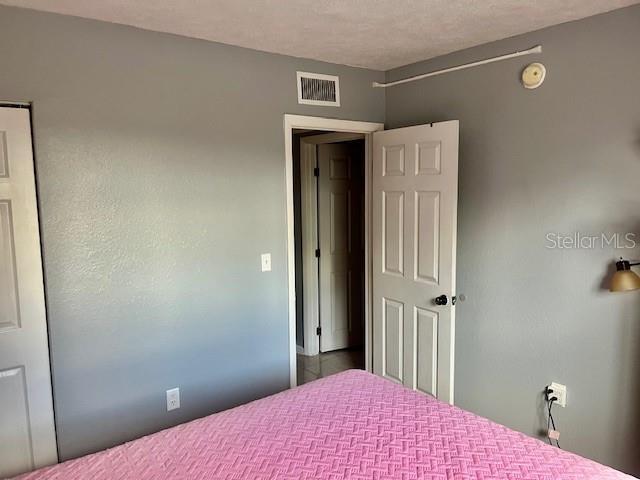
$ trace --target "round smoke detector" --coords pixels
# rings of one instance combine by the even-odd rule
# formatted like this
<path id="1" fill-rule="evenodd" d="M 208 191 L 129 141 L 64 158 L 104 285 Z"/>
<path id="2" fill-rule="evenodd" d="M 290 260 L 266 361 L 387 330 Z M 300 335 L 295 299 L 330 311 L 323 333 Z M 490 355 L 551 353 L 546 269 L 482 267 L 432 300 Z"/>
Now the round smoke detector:
<path id="1" fill-rule="evenodd" d="M 545 78 L 546 74 L 546 69 L 544 65 L 540 63 L 530 63 L 522 72 L 521 78 L 523 86 L 528 89 L 534 89 L 539 87 L 543 82 Z"/>

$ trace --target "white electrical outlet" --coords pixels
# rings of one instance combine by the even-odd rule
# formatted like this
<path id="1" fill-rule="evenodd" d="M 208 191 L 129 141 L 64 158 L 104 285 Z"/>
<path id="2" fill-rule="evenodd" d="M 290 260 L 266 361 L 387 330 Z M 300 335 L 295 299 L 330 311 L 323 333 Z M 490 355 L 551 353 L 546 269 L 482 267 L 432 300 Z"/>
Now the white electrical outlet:
<path id="1" fill-rule="evenodd" d="M 549 389 L 553 390 L 553 394 L 550 394 L 551 397 L 555 396 L 558 399 L 553 403 L 561 407 L 566 407 L 567 401 L 567 390 L 566 386 L 555 382 L 553 382 L 549 385 Z"/>
<path id="2" fill-rule="evenodd" d="M 263 253 L 265 254 L 261 254 L 261 266 L 262 272 L 272 271 L 271 270 L 271 254 L 269 253 Z"/>
<path id="3" fill-rule="evenodd" d="M 180 393 L 179 388 L 174 388 L 166 391 L 167 411 L 171 411 L 180 408 Z"/>

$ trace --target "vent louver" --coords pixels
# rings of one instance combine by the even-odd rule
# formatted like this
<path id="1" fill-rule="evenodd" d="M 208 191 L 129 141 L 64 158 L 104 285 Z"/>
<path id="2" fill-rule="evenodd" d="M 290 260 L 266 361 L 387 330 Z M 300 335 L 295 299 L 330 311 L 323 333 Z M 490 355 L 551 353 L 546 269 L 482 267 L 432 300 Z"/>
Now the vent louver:
<path id="1" fill-rule="evenodd" d="M 335 76 L 304 72 L 297 72 L 298 96 L 298 103 L 303 104 L 333 106 L 340 106 L 339 82 L 339 78 Z"/>

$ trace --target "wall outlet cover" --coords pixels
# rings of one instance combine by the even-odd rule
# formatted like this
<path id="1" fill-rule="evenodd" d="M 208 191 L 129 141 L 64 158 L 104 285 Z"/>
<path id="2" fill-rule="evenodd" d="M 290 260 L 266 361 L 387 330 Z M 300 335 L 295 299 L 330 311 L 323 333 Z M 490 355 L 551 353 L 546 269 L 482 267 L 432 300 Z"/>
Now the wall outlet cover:
<path id="1" fill-rule="evenodd" d="M 174 388 L 166 391 L 167 411 L 171 411 L 180 408 L 180 393 L 179 388 Z"/>
<path id="2" fill-rule="evenodd" d="M 552 382 L 549 387 L 553 392 L 552 396 L 559 398 L 553 403 L 561 407 L 566 407 L 567 401 L 567 386 L 554 382 Z"/>

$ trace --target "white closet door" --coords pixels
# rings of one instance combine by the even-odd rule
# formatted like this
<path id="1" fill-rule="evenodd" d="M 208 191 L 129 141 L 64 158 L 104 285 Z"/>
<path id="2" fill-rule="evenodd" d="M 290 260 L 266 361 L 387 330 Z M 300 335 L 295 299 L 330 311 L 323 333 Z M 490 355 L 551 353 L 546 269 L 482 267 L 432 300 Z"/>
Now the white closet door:
<path id="1" fill-rule="evenodd" d="M 57 462 L 56 444 L 53 414 L 48 345 L 43 282 L 29 111 L 22 108 L 0 107 L 0 478 Z"/>

